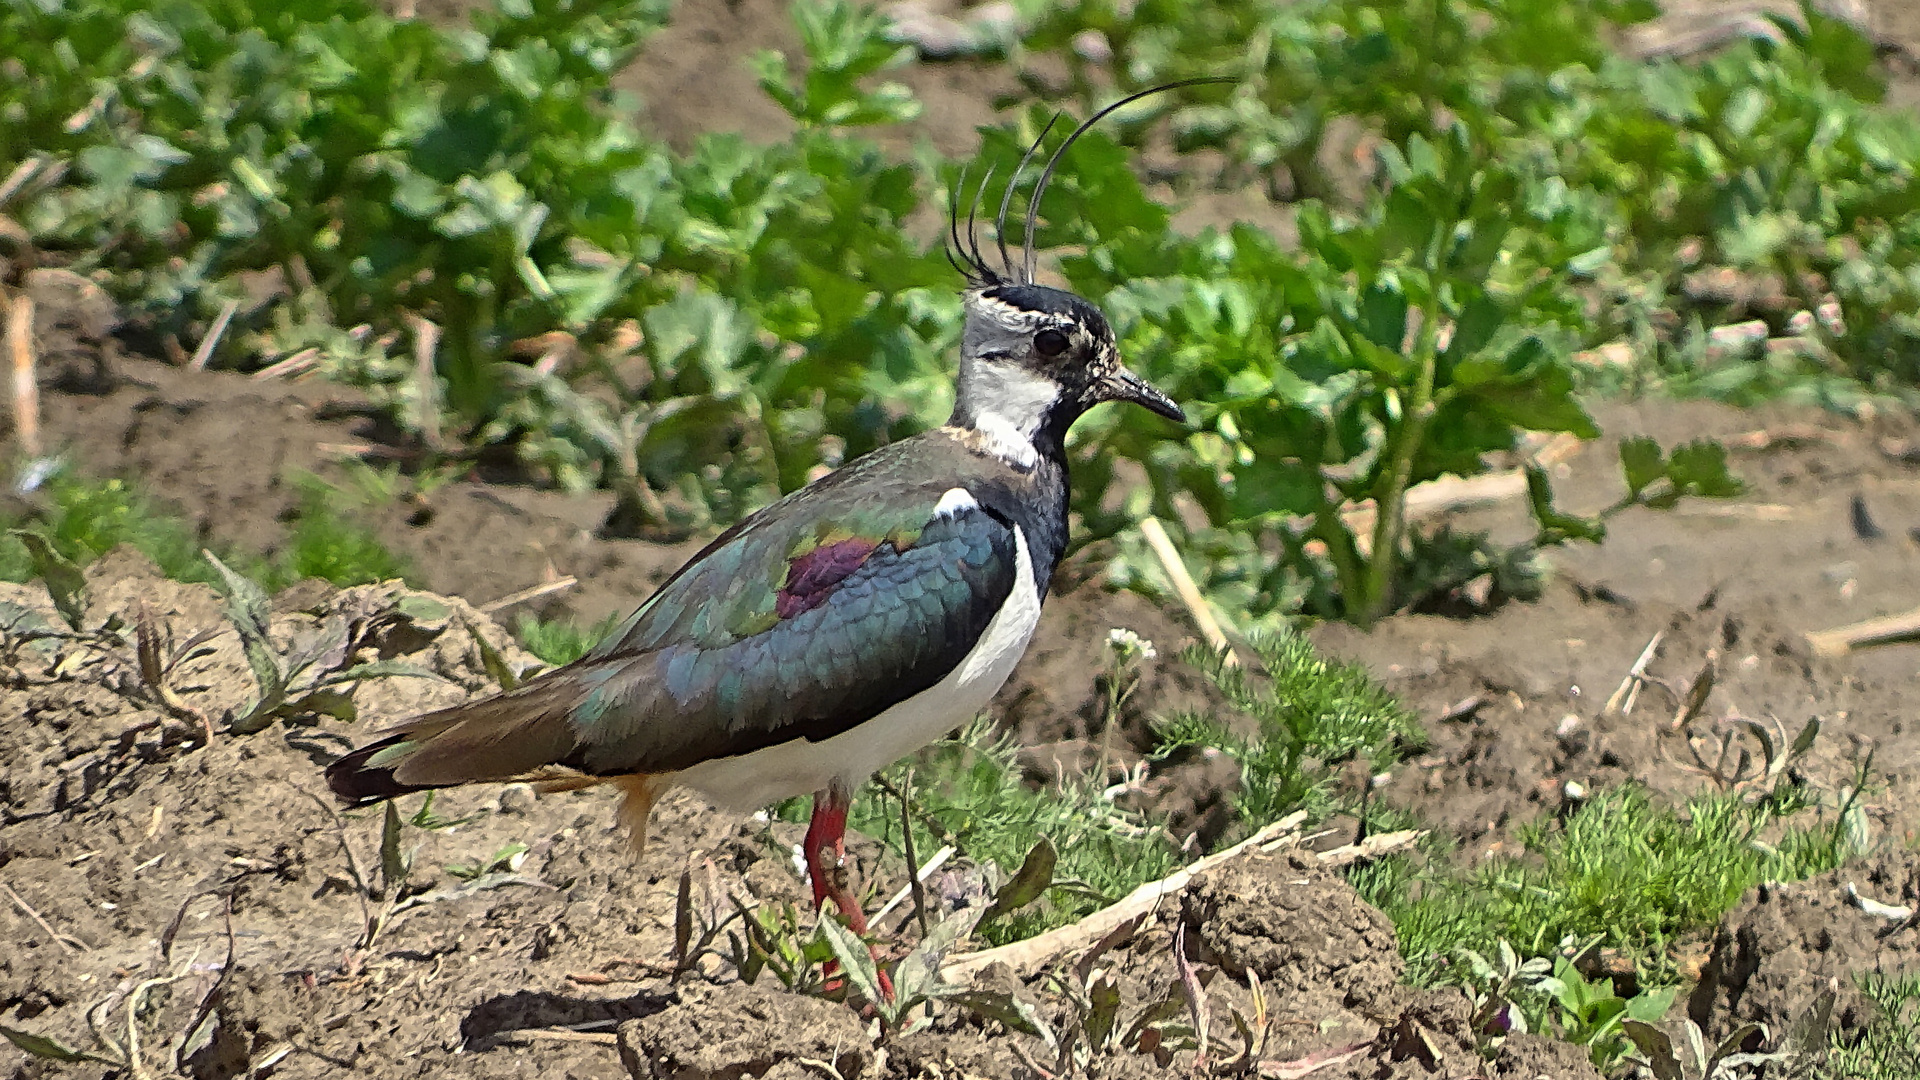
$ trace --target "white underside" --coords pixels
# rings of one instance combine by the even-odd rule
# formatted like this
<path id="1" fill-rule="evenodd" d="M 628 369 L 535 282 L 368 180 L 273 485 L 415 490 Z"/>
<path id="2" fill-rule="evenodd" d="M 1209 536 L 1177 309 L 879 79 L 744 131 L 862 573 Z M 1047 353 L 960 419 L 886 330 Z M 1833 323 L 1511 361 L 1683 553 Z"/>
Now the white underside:
<path id="1" fill-rule="evenodd" d="M 1003 685 L 1022 656 L 1039 619 L 1040 602 L 1025 534 L 1015 525 L 1017 576 L 1008 598 L 971 651 L 943 681 L 846 732 L 819 742 L 798 739 L 738 756 L 709 760 L 675 775 L 674 782 L 693 787 L 721 806 L 746 812 L 786 798 L 822 790 L 836 784 L 851 793 L 876 771 L 926 746 L 977 715 Z"/>

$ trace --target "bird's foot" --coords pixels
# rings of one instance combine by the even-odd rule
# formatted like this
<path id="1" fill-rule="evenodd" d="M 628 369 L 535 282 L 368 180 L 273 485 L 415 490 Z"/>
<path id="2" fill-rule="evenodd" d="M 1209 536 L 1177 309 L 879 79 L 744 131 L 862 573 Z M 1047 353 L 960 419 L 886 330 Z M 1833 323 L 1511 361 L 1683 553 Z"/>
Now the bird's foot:
<path id="1" fill-rule="evenodd" d="M 840 887 L 828 890 L 825 899 L 831 899 L 841 914 L 848 929 L 865 942 L 874 964 L 877 985 L 882 996 L 889 1002 L 894 999 L 894 989 L 883 959 L 883 954 L 878 944 L 869 939 L 870 929 L 860 903 L 840 882 Z M 828 960 L 823 965 L 823 974 L 827 977 L 826 992 L 833 993 L 843 989 L 842 980 L 835 977 L 839 966 L 836 961 Z"/>

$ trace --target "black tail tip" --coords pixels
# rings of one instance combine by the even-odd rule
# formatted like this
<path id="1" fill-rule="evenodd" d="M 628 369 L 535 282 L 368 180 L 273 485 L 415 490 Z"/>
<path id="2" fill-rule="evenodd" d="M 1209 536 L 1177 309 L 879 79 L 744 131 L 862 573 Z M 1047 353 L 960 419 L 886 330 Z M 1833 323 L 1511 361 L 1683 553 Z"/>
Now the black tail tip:
<path id="1" fill-rule="evenodd" d="M 326 779 L 332 791 L 347 807 L 361 806 L 429 788 L 398 782 L 391 767 L 371 767 L 366 763 L 378 752 L 402 740 L 402 735 L 354 749 L 334 762 L 326 768 Z"/>

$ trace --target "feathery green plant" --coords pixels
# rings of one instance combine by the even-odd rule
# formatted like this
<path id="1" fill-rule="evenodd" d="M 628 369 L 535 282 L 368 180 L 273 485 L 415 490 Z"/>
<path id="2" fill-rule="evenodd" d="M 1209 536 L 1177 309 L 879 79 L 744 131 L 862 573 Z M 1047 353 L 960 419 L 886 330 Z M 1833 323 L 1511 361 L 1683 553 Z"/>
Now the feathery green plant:
<path id="1" fill-rule="evenodd" d="M 298 514 L 290 528 L 286 544 L 272 568 L 271 579 L 278 585 L 309 578 L 319 578 L 344 587 L 393 579 L 416 580 L 411 567 L 388 548 L 370 529 L 346 516 L 329 496 L 329 488 L 314 483 L 304 489 Z"/>
<path id="2" fill-rule="evenodd" d="M 1205 671 L 1235 711 L 1252 722 L 1252 728 L 1209 714 L 1186 712 L 1167 719 L 1158 728 L 1161 756 L 1189 747 L 1209 747 L 1231 755 L 1241 766 L 1241 789 L 1233 798 L 1244 829 L 1249 832 L 1301 808 L 1322 817 L 1334 807 L 1329 791 L 1333 774 L 1349 760 L 1365 759 L 1371 773 L 1385 771 L 1425 743 L 1425 735 L 1410 712 L 1356 664 L 1328 661 L 1297 633 L 1257 634 L 1251 641 L 1261 665 L 1258 671 L 1227 664 L 1224 654 L 1191 647 L 1181 658 Z"/>
<path id="3" fill-rule="evenodd" d="M 189 523 L 167 512 L 127 482 L 119 479 L 93 480 L 62 471 L 28 496 L 32 508 L 24 513 L 0 514 L 0 527 L 33 529 L 41 533 L 62 557 L 83 566 L 121 544 L 130 544 L 154 561 L 167 576 L 178 580 L 211 583 L 217 578 L 200 554 L 200 546 Z M 18 539 L 0 534 L 0 579 L 19 582 L 31 579 L 37 573 L 25 547 Z"/>
<path id="4" fill-rule="evenodd" d="M 1593 936 L 1634 959 L 1648 985 L 1675 978 L 1668 947 L 1711 928 L 1752 887 L 1766 880 L 1797 880 L 1835 867 L 1854 850 L 1844 823 L 1845 814 L 1819 813 L 1810 794 L 1792 789 L 1751 802 L 1736 793 L 1703 793 L 1680 810 L 1655 803 L 1641 788 L 1630 786 L 1597 794 L 1562 822 L 1540 821 L 1521 828 L 1522 854 L 1489 859 L 1473 870 L 1453 869 L 1448 861 L 1395 856 L 1357 869 L 1349 876 L 1358 891 L 1393 920 L 1411 980 L 1421 984 L 1458 981 L 1451 962 L 1460 947 L 1490 953 L 1496 942 L 1508 939 L 1523 956 L 1548 956 L 1566 939 L 1581 941 Z"/>
<path id="5" fill-rule="evenodd" d="M 1846 1039 L 1835 1031 L 1831 1051 L 1832 1074 L 1862 1080 L 1907 1080 L 1920 1075 L 1920 973 L 1894 977 L 1872 972 L 1859 976 L 1860 989 L 1874 1005 L 1876 1014 L 1857 1039 Z"/>

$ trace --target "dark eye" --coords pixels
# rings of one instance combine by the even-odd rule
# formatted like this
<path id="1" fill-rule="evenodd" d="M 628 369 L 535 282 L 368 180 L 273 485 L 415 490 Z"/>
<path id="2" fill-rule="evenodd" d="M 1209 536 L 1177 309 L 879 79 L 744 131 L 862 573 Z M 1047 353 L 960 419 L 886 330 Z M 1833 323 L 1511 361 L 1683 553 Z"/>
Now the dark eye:
<path id="1" fill-rule="evenodd" d="M 1052 357 L 1060 355 L 1068 349 L 1070 343 L 1067 335 L 1057 330 L 1047 329 L 1037 333 L 1033 340 L 1035 350 L 1043 356 Z"/>

